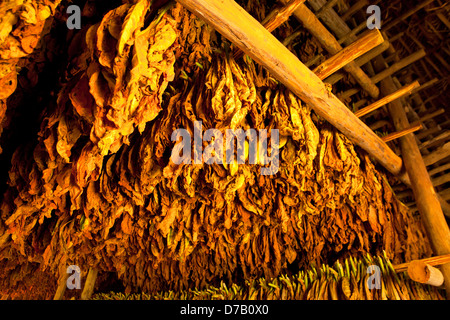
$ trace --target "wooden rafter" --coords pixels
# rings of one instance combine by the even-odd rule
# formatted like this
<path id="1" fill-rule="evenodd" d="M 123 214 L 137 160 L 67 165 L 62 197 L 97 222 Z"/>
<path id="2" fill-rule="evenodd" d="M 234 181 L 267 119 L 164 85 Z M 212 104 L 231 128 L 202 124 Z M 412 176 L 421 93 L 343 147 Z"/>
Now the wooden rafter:
<path id="1" fill-rule="evenodd" d="M 375 159 L 394 175 L 399 175 L 402 171 L 402 160 L 367 126 L 356 117 L 338 98 L 329 91 L 323 82 L 256 20 L 236 3 L 230 0 L 197 0 L 193 1 L 183 0 L 178 0 L 181 4 L 206 21 L 219 32 L 256 61 L 267 68 L 272 74 L 276 78 L 315 110 L 317 114 L 327 120 L 355 143 L 372 155 Z"/>

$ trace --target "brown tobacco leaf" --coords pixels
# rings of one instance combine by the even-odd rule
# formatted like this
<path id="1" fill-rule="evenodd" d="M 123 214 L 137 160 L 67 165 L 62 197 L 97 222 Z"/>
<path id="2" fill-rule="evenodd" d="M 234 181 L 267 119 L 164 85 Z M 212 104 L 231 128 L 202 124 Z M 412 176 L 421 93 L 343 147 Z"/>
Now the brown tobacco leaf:
<path id="1" fill-rule="evenodd" d="M 236 278 L 275 277 L 288 270 L 359 253 L 380 253 L 384 250 L 395 261 L 420 257 L 431 252 L 422 225 L 394 196 L 382 173 L 378 171 L 367 155 L 356 151 L 352 143 L 328 124 L 317 119 L 309 107 L 283 86 L 276 84 L 268 73 L 247 58 L 236 61 L 226 53 L 227 45 L 216 41 L 209 27 L 178 4 L 154 14 L 150 12 L 144 0 L 110 10 L 95 25 L 87 26 L 71 46 L 77 67 L 72 68 L 59 91 L 56 106 L 45 110 L 37 144 L 19 147 L 13 155 L 8 189 L 1 207 L 0 237 L 7 232 L 10 236 L 0 247 L 1 259 L 13 253 L 37 262 L 58 277 L 61 265 L 72 264 L 116 273 L 127 291 L 182 290 L 195 287 L 202 289 L 209 283 L 229 282 Z M 280 169 L 273 176 L 260 176 L 261 165 L 247 163 L 236 166 L 217 164 L 175 164 L 169 159 L 175 143 L 171 139 L 172 132 L 182 127 L 193 133 L 194 122 L 201 120 L 205 129 L 218 128 L 223 134 L 226 128 L 280 130 L 286 143 L 280 146 Z M 310 296 L 326 297 L 329 283 L 314 283 Z M 272 289 L 271 298 L 280 297 L 280 292 Z M 143 21 L 146 16 L 155 16 L 154 21 Z M 212 55 L 211 42 L 217 49 Z M 79 55 L 75 49 L 80 42 Z"/>

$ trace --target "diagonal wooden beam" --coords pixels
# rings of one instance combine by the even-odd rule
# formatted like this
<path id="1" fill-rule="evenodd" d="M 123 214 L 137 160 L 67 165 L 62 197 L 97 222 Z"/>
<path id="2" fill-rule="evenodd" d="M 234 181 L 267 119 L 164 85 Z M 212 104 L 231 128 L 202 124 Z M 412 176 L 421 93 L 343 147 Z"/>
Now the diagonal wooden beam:
<path id="1" fill-rule="evenodd" d="M 422 125 L 421 124 L 417 124 L 419 125 L 411 126 L 402 130 L 391 133 L 386 136 L 382 137 L 382 140 L 385 142 L 391 141 L 397 139 L 406 135 L 410 133 L 412 133 L 422 129 Z"/>
<path id="2" fill-rule="evenodd" d="M 336 96 L 332 94 L 321 80 L 310 70 L 291 52 L 257 21 L 234 1 L 228 0 L 178 0 L 182 5 L 207 22 L 220 33 L 256 61 L 268 69 L 274 77 L 302 99 L 306 103 L 320 116 L 328 121 L 356 144 L 365 150 L 389 171 L 395 175 L 399 175 L 402 170 L 402 160 L 366 125 L 353 114 Z"/>
<path id="3" fill-rule="evenodd" d="M 381 99 L 362 109 L 361 109 L 354 113 L 357 117 L 361 117 L 387 104 L 388 103 L 405 95 L 412 92 L 412 90 L 419 87 L 420 86 L 418 81 L 416 81 L 411 84 L 406 86 L 387 96 Z"/>
<path id="4" fill-rule="evenodd" d="M 272 32 L 289 19 L 289 18 L 298 7 L 299 5 L 303 4 L 306 0 L 290 0 L 284 7 L 275 9 L 269 13 L 261 24 L 270 32 Z M 242 51 L 236 49 L 233 53 L 234 59 L 239 59 L 242 55 Z"/>
<path id="5" fill-rule="evenodd" d="M 316 38 L 326 51 L 333 55 L 336 54 L 343 49 L 336 39 L 306 5 L 302 4 L 294 11 L 294 15 L 312 35 Z M 364 90 L 373 98 L 377 98 L 379 94 L 379 89 L 364 72 L 361 68 L 357 66 L 355 62 L 352 61 L 344 67 L 344 70 L 352 75 L 356 81 L 361 87 Z M 334 9 L 329 9 L 324 15 L 324 18 L 330 10 L 334 12 Z M 286 4 L 289 0 L 281 0 L 282 3 Z M 352 43 L 356 38 L 351 41 Z"/>
<path id="6" fill-rule="evenodd" d="M 372 31 L 368 32 L 359 39 L 330 58 L 324 62 L 312 71 L 322 80 L 326 78 L 341 68 L 369 51 L 380 44 L 384 41 L 383 37 L 377 29 L 373 29 Z"/>

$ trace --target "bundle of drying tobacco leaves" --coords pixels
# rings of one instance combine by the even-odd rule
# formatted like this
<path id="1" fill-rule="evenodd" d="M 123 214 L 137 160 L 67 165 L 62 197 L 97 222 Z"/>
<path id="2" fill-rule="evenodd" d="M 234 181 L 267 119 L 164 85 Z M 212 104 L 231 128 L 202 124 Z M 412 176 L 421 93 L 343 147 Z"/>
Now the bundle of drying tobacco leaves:
<path id="1" fill-rule="evenodd" d="M 91 299 L 96 300 L 281 300 L 394 300 L 446 300 L 442 289 L 412 281 L 405 273 L 396 273 L 389 259 L 379 256 L 364 255 L 358 259 L 351 257 L 346 258 L 342 265 L 338 260 L 331 266 L 323 264 L 319 267 L 311 266 L 292 275 L 283 275 L 270 279 L 262 278 L 247 280 L 243 283 L 228 285 L 221 281 L 220 286 L 209 286 L 202 290 L 191 288 L 186 290 L 174 291 L 170 290 L 158 292 L 154 294 L 140 293 L 127 294 L 112 292 L 95 294 Z M 373 275 L 366 273 L 369 268 L 379 268 L 377 280 L 372 280 Z M 369 289 L 369 284 L 374 286 Z"/>
<path id="2" fill-rule="evenodd" d="M 41 51 L 34 51 L 42 45 L 41 41 L 49 31 L 55 9 L 61 1 L 37 0 L 33 1 L 27 0 L 5 0 L 0 5 L 0 136 L 6 124 L 6 118 L 5 116 L 8 104 L 7 99 L 13 94 L 17 87 L 18 83 L 18 72 L 23 68 L 28 67 L 28 80 L 33 83 L 37 82 L 37 77 L 39 61 L 43 60 L 40 55 Z M 0 154 L 2 150 L 0 147 Z"/>
<path id="3" fill-rule="evenodd" d="M 57 277 L 65 272 L 68 265 L 78 265 L 84 272 L 90 268 L 116 273 L 128 292 L 139 291 L 181 290 L 223 282 L 229 285 L 239 279 L 271 278 L 314 262 L 318 264 L 361 253 L 379 254 L 383 250 L 396 263 L 432 254 L 422 224 L 395 197 L 385 177 L 362 151 L 358 152 L 349 140 L 314 114 L 306 105 L 247 57 L 234 61 L 229 44 L 178 4 L 169 4 L 155 11 L 148 0 L 128 2 L 106 13 L 101 21 L 83 27 L 72 39 L 67 76 L 57 95 L 56 108 L 48 108 L 43 114 L 37 143 L 19 146 L 12 157 L 8 188 L 1 205 L 0 234 L 0 263 L 15 260 L 34 262 Z M 223 132 L 227 129 L 278 129 L 280 133 L 280 167 L 275 175 L 260 175 L 261 161 L 256 164 L 175 164 L 169 159 L 175 143 L 170 138 L 175 129 L 183 128 L 193 133 L 194 121 L 202 121 L 203 130 L 215 128 Z"/>

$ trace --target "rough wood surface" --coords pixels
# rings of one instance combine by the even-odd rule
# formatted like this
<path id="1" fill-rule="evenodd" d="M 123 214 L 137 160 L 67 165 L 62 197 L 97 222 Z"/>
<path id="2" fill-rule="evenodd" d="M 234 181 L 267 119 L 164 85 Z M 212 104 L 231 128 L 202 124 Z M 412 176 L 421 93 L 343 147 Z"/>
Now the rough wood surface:
<path id="1" fill-rule="evenodd" d="M 368 127 L 362 122 L 335 96 L 331 93 L 320 79 L 299 60 L 257 21 L 232 0 L 215 0 L 211 1 L 201 0 L 190 1 L 186 0 L 178 0 L 181 4 L 203 19 L 257 62 L 264 66 L 282 83 L 296 94 L 313 108 L 317 114 L 327 120 L 356 144 L 365 150 L 394 175 L 400 174 L 402 167 L 402 160 Z"/>
<path id="2" fill-rule="evenodd" d="M 419 87 L 420 85 L 418 81 L 416 81 L 406 86 L 389 95 L 384 97 L 368 106 L 354 113 L 357 117 L 361 117 L 383 106 L 384 105 L 405 95 L 412 92 L 413 89 Z"/>
<path id="3" fill-rule="evenodd" d="M 385 40 L 384 42 L 365 54 L 355 60 L 356 65 L 360 67 L 362 66 L 380 54 L 388 49 L 390 44 L 388 40 Z M 334 84 L 340 80 L 345 76 L 345 72 L 338 72 L 328 77 L 328 78 L 324 81 L 330 84 Z"/>
<path id="4" fill-rule="evenodd" d="M 432 165 L 433 164 L 449 156 L 450 156 L 450 142 L 447 142 L 447 143 L 437 149 L 433 152 L 423 158 L 423 160 L 426 166 Z"/>
<path id="5" fill-rule="evenodd" d="M 439 200 L 432 184 L 431 179 L 428 173 L 423 159 L 413 134 L 409 134 L 399 139 L 405 167 L 408 175 L 420 215 L 427 231 L 428 237 L 436 254 L 441 255 L 450 254 L 450 231 L 441 207 Z M 402 130 L 410 126 L 403 106 L 400 100 L 395 100 L 389 104 L 388 108 L 394 125 L 397 130 Z M 391 77 L 387 77 L 381 81 L 381 91 L 384 95 L 388 95 L 396 91 L 397 89 Z M 450 298 L 450 262 L 442 266 L 442 271 L 446 280 L 446 288 L 447 294 Z M 380 56 L 376 62 L 378 71 L 381 71 L 383 67 L 383 62 Z"/>
<path id="6" fill-rule="evenodd" d="M 382 140 L 385 142 L 391 141 L 397 139 L 406 135 L 417 131 L 421 129 L 422 129 L 422 125 L 420 123 L 419 125 L 411 126 L 402 130 L 391 133 L 386 136 L 382 137 Z"/>
<path id="7" fill-rule="evenodd" d="M 421 49 L 405 58 L 394 64 L 388 68 L 377 74 L 373 77 L 371 79 L 373 83 L 377 83 L 389 76 L 402 69 L 412 63 L 426 56 L 426 54 L 425 50 Z"/>
<path id="8" fill-rule="evenodd" d="M 294 15 L 303 25 L 319 42 L 323 46 L 325 50 L 334 55 L 343 49 L 334 36 L 327 29 L 307 6 L 303 4 L 294 11 Z M 359 85 L 368 93 L 374 98 L 377 98 L 379 94 L 379 89 L 370 79 L 361 68 L 356 65 L 355 62 L 351 62 L 344 67 L 345 71 L 351 74 Z M 324 15 L 324 18 L 330 10 L 334 12 L 334 9 L 329 9 Z M 281 0 L 282 3 L 286 4 L 288 0 Z"/>
<path id="9" fill-rule="evenodd" d="M 83 290 L 81 294 L 81 298 L 82 300 L 86 300 L 90 299 L 94 291 L 96 281 L 98 273 L 98 269 L 92 268 L 89 269 L 89 270 Z"/>
<path id="10" fill-rule="evenodd" d="M 312 71 L 321 79 L 324 79 L 343 67 L 352 61 L 366 53 L 380 44 L 383 43 L 384 39 L 378 29 L 374 29 L 364 35 L 359 39 L 330 58 L 325 61 Z"/>

